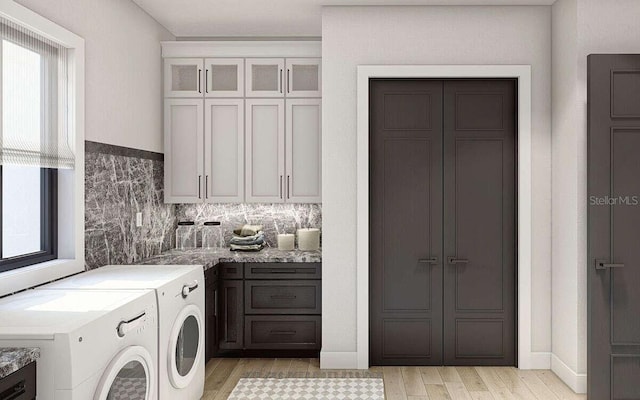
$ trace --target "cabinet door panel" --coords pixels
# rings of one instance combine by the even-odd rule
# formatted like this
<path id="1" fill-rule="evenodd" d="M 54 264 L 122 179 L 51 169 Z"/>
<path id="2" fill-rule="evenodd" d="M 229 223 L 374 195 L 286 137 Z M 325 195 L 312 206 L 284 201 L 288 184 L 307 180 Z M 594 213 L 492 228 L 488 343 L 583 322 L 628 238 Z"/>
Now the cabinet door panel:
<path id="1" fill-rule="evenodd" d="M 321 203 L 321 99 L 293 99 L 286 101 L 287 110 L 286 115 L 286 202 L 309 203 Z"/>
<path id="2" fill-rule="evenodd" d="M 220 302 L 219 309 L 219 348 L 222 350 L 243 349 L 243 330 L 244 320 L 243 297 L 243 280 L 223 280 L 221 286 L 218 298 Z"/>
<path id="3" fill-rule="evenodd" d="M 286 97 L 321 97 L 321 58 L 297 58 L 295 59 L 286 59 Z"/>
<path id="4" fill-rule="evenodd" d="M 246 202 L 284 202 L 284 138 L 285 134 L 284 119 L 284 100 L 277 100 L 246 100 L 246 126 L 245 130 L 246 138 Z"/>
<path id="5" fill-rule="evenodd" d="M 203 60 L 198 58 L 190 59 L 185 59 L 180 58 L 176 59 L 164 59 L 164 96 L 177 98 L 182 97 L 203 97 L 203 86 L 202 82 L 203 76 Z"/>
<path id="6" fill-rule="evenodd" d="M 231 202 L 243 202 L 244 196 L 244 100 L 239 100 L 229 99 L 225 100 L 205 100 L 205 107 L 205 201 L 210 203 Z"/>
<path id="7" fill-rule="evenodd" d="M 244 59 L 238 58 L 209 58 L 205 60 L 205 97 L 244 97 L 244 81 L 245 77 L 244 70 Z"/>
<path id="8" fill-rule="evenodd" d="M 246 59 L 246 97 L 284 97 L 284 59 L 276 58 L 264 58 L 260 59 Z"/>
<path id="9" fill-rule="evenodd" d="M 166 99 L 164 116 L 165 120 L 164 126 L 165 164 L 165 203 L 196 203 L 202 201 L 203 155 L 203 101 L 198 99 Z"/>

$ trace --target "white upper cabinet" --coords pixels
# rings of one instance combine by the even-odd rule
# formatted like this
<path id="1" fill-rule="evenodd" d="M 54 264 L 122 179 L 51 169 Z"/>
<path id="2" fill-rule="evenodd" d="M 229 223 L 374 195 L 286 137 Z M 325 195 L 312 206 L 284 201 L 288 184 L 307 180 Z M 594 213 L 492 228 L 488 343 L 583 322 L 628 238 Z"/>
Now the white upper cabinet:
<path id="1" fill-rule="evenodd" d="M 287 99 L 286 104 L 286 181 L 285 186 L 286 202 L 301 203 L 321 203 L 321 99 Z"/>
<path id="2" fill-rule="evenodd" d="M 282 58 L 257 58 L 255 59 L 246 59 L 245 65 L 246 85 L 246 97 L 284 97 L 284 74 L 285 60 Z"/>
<path id="3" fill-rule="evenodd" d="M 286 58 L 286 97 L 321 97 L 321 58 Z"/>
<path id="4" fill-rule="evenodd" d="M 164 97 L 171 97 L 175 98 L 186 97 L 202 97 L 203 93 L 203 59 L 197 58 L 182 58 L 178 59 L 164 59 Z"/>
<path id="5" fill-rule="evenodd" d="M 210 203 L 244 202 L 244 99 L 210 99 L 205 101 L 205 130 L 204 141 L 205 147 L 204 151 L 205 163 L 205 202 Z"/>
<path id="6" fill-rule="evenodd" d="M 165 196 L 165 203 L 193 203 L 202 202 L 203 196 L 203 168 L 204 164 L 202 148 L 203 138 L 203 101 L 198 99 L 165 99 L 164 110 Z"/>
<path id="7" fill-rule="evenodd" d="M 208 58 L 204 60 L 205 72 L 205 97 L 211 98 L 214 97 L 244 97 L 244 82 L 245 78 L 244 67 L 244 59 L 240 58 Z"/>
<path id="8" fill-rule="evenodd" d="M 321 94 L 322 90 L 321 45 L 320 41 L 216 41 L 178 42 L 162 42 L 163 69 L 165 180 L 165 203 L 321 203 Z"/>
<path id="9" fill-rule="evenodd" d="M 246 187 L 245 198 L 247 202 L 277 203 L 284 202 L 284 174 L 285 170 L 284 145 L 285 137 L 284 100 L 278 99 L 247 99 L 246 104 L 245 146 L 246 158 Z"/>

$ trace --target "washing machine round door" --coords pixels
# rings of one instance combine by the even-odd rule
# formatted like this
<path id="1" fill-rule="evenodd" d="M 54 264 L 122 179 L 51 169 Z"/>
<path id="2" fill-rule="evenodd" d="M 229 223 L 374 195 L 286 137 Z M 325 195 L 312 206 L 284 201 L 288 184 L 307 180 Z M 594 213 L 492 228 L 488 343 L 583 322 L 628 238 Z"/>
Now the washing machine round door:
<path id="1" fill-rule="evenodd" d="M 169 375 L 172 385 L 176 388 L 180 389 L 188 386 L 198 371 L 198 365 L 200 360 L 203 356 L 204 346 L 204 326 L 201 310 L 196 306 L 192 304 L 185 307 L 177 317 L 171 332 L 168 354 L 169 356 Z"/>
<path id="2" fill-rule="evenodd" d="M 155 385 L 155 372 L 153 368 L 153 363 L 151 355 L 144 347 L 138 346 L 130 346 L 119 353 L 111 362 L 104 373 L 93 400 L 147 400 L 151 399 Z"/>

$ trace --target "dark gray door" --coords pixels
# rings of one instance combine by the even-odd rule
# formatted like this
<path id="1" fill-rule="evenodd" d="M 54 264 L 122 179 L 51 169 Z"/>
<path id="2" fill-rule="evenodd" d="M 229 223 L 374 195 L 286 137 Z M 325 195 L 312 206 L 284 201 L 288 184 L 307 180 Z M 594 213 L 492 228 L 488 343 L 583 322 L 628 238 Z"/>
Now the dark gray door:
<path id="1" fill-rule="evenodd" d="M 588 224 L 589 239 L 588 274 L 588 393 L 590 399 L 605 400 L 640 400 L 640 203 L 640 74 L 640 55 L 591 55 L 588 59 L 588 188 L 589 199 Z"/>
<path id="2" fill-rule="evenodd" d="M 374 365 L 515 365 L 515 84 L 514 80 L 452 81 L 424 80 L 372 80 L 370 90 L 370 361 Z"/>
<path id="3" fill-rule="evenodd" d="M 461 80 L 445 82 L 444 91 L 444 253 L 446 257 L 444 268 L 444 364 L 449 365 L 515 365 L 515 155 L 515 80 L 497 80 L 485 81 Z"/>
<path id="4" fill-rule="evenodd" d="M 373 80 L 370 89 L 370 222 L 371 226 L 370 235 L 370 362 L 374 365 L 442 365 L 442 93 L 443 83 L 439 81 Z"/>

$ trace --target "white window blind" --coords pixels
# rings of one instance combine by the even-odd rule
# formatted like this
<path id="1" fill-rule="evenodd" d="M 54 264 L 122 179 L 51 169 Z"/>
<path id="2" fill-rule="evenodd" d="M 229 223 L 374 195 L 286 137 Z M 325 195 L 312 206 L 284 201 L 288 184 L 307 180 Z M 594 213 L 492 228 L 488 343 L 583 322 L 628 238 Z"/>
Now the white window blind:
<path id="1" fill-rule="evenodd" d="M 46 168 L 61 168 L 68 169 L 74 167 L 73 141 L 70 132 L 69 126 L 67 49 L 10 21 L 0 18 L 0 53 L 1 91 L 0 114 L 2 119 L 0 140 L 0 165 L 19 165 Z"/>

